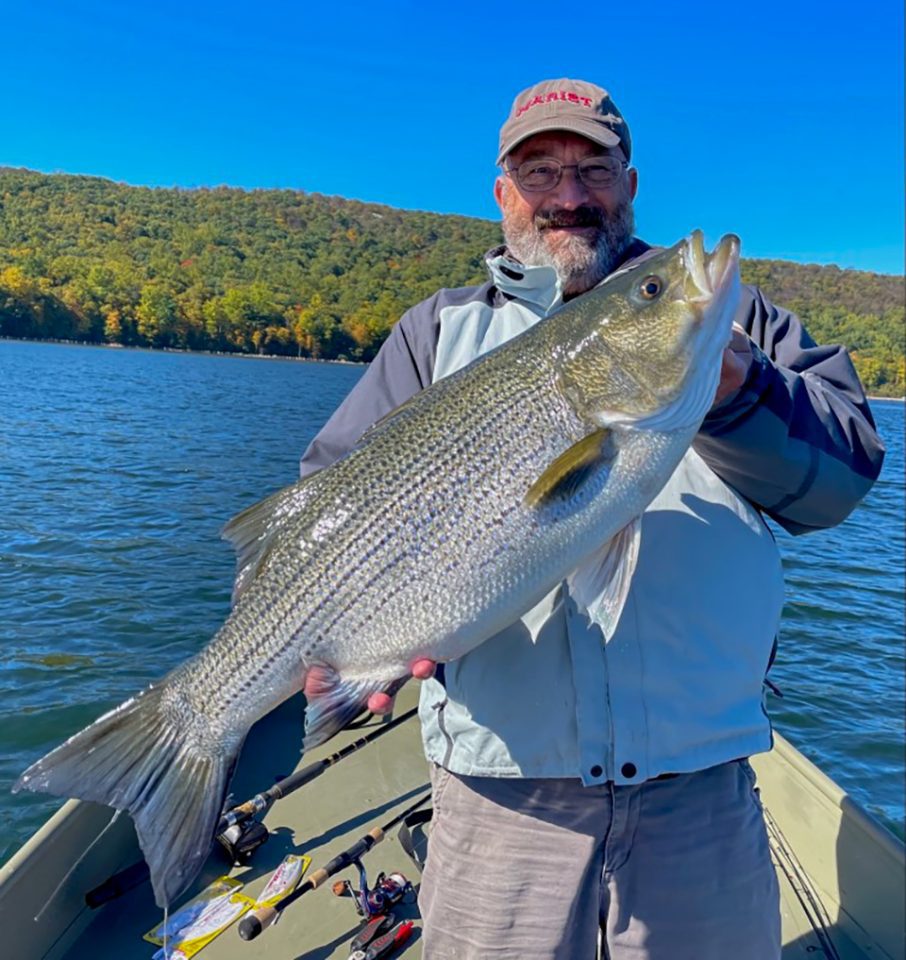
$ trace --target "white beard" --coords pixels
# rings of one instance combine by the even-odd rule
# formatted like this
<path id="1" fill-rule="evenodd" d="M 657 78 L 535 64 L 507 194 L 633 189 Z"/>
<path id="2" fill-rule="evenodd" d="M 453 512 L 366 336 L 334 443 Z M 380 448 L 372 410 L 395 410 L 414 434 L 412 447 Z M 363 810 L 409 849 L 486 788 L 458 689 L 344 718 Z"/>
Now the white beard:
<path id="1" fill-rule="evenodd" d="M 605 217 L 593 241 L 577 235 L 558 236 L 555 243 L 547 229 L 537 227 L 536 222 L 518 222 L 511 216 L 504 215 L 503 232 L 509 252 L 525 265 L 554 267 L 559 277 L 564 295 L 575 295 L 589 290 L 615 270 L 631 241 L 634 229 L 632 204 L 628 201 L 621 205 L 613 217 Z"/>

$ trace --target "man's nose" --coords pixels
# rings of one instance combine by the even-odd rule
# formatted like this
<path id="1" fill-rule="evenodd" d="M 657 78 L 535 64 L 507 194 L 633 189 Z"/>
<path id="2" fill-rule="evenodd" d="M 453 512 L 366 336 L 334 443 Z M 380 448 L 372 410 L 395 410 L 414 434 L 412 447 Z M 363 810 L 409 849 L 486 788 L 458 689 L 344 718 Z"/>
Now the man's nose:
<path id="1" fill-rule="evenodd" d="M 580 178 L 577 167 L 569 166 L 562 169 L 560 181 L 551 192 L 551 196 L 565 209 L 573 209 L 587 202 L 589 198 L 589 191 Z"/>

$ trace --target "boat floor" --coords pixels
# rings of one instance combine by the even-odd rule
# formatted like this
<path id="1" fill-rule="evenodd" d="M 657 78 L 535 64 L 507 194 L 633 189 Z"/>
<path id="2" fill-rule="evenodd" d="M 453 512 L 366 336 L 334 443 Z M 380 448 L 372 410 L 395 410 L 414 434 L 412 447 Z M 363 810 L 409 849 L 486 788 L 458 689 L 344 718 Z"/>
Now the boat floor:
<path id="1" fill-rule="evenodd" d="M 147 881 L 95 911 L 84 906 L 84 893 L 140 858 L 130 820 L 121 816 L 98 843 L 84 851 L 111 816 L 108 807 L 69 801 L 0 873 L 0 919 L 6 932 L 0 954 L 19 960 L 99 960 L 152 957 L 156 948 L 141 937 L 162 920 Z M 428 790 L 428 769 L 422 753 L 417 720 L 405 723 L 328 770 L 314 782 L 275 804 L 263 820 L 272 834 L 247 867 L 231 868 L 218 851 L 210 858 L 201 876 L 180 904 L 224 873 L 243 881 L 243 893 L 256 897 L 286 853 L 303 853 L 312 857 L 311 873 L 375 826 L 386 822 Z M 349 943 L 361 925 L 350 897 L 334 897 L 328 883 L 288 908 L 278 923 L 252 942 L 241 941 L 234 924 L 201 951 L 202 960 L 332 960 L 349 957 Z M 257 725 L 248 738 L 232 789 L 234 802 L 245 800 L 295 770 L 362 736 L 364 730 L 346 731 L 299 762 L 301 700 L 296 698 Z M 806 916 L 801 882 L 788 879 L 788 870 L 780 869 L 784 941 L 783 960 L 831 958 Z M 380 871 L 400 871 L 418 884 L 418 873 L 393 831 L 364 858 L 371 879 Z M 852 930 L 827 915 L 834 945 L 841 960 L 888 957 L 898 960 L 904 955 L 865 946 L 871 938 L 850 937 Z M 422 954 L 417 904 L 395 907 L 398 917 L 415 919 L 413 937 L 398 955 L 405 960 L 417 960 Z M 399 710 L 413 706 L 417 692 L 412 684 L 400 694 Z M 774 792 L 772 761 L 760 761 L 758 768 Z M 53 894 L 54 887 L 81 856 L 82 860 Z M 337 877 L 357 880 L 351 868 Z M 39 921 L 32 919 L 44 907 Z"/>

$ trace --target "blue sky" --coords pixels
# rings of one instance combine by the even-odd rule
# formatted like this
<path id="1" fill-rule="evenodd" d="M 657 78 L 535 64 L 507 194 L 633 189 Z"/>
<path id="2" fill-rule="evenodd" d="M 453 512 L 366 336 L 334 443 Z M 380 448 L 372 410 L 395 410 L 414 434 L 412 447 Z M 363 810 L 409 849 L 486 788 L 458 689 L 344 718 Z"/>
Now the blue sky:
<path id="1" fill-rule="evenodd" d="M 744 256 L 781 258 L 902 274 L 904 265 L 903 126 L 903 10 L 901 0 L 884 0 L 836 8 L 824 2 L 664 2 L 653 0 L 637 8 L 555 2 L 463 2 L 441 10 L 424 3 L 217 2 L 132 4 L 108 0 L 65 2 L 6 0 L 3 17 L 3 115 L 0 124 L 0 164 L 103 176 L 132 184 L 196 186 L 287 187 L 404 207 L 496 219 L 492 188 L 498 129 L 517 91 L 542 78 L 580 77 L 607 87 L 630 124 L 640 181 L 637 232 L 652 243 L 670 243 L 699 226 L 711 242 L 728 230 L 741 235 Z"/>

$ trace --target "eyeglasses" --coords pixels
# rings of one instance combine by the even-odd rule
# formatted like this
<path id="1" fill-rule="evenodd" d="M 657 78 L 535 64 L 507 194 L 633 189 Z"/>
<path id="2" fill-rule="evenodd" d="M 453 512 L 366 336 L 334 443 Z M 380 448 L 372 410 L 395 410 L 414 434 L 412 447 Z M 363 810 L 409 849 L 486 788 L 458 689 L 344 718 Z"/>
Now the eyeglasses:
<path id="1" fill-rule="evenodd" d="M 525 161 L 517 167 L 508 169 L 507 173 L 513 177 L 521 188 L 528 192 L 541 192 L 553 190 L 560 182 L 564 169 L 576 169 L 579 180 L 588 188 L 593 190 L 610 187 L 618 181 L 623 171 L 628 166 L 628 162 L 607 154 L 583 159 L 577 164 L 564 164 L 554 158 L 545 158 Z"/>

